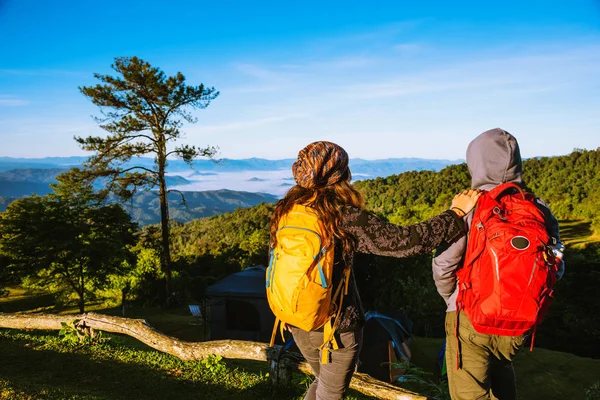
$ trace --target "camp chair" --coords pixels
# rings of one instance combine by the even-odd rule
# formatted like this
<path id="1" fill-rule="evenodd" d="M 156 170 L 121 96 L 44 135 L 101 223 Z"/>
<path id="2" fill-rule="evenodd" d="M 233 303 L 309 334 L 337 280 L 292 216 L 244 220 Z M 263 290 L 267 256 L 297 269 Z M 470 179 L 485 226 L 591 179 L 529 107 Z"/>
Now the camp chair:
<path id="1" fill-rule="evenodd" d="M 203 321 L 203 318 L 201 310 L 200 305 L 188 305 L 189 309 L 191 313 L 194 318 L 188 323 L 191 325 L 202 325 Z"/>

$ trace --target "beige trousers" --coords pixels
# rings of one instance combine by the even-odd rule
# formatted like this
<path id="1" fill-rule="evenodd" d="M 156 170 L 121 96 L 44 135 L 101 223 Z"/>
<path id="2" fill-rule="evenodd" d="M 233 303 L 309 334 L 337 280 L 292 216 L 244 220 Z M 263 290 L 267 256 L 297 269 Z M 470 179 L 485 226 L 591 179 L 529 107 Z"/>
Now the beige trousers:
<path id="1" fill-rule="evenodd" d="M 512 360 L 523 344 L 525 336 L 506 336 L 483 334 L 476 331 L 473 327 L 466 314 L 460 313 L 458 317 L 458 338 L 456 334 L 457 311 L 446 313 L 446 358 L 449 387 L 452 400 L 486 400 L 490 399 L 507 400 L 516 400 L 516 380 Z M 460 369 L 456 368 L 460 360 Z M 460 348 L 460 355 L 456 350 Z"/>

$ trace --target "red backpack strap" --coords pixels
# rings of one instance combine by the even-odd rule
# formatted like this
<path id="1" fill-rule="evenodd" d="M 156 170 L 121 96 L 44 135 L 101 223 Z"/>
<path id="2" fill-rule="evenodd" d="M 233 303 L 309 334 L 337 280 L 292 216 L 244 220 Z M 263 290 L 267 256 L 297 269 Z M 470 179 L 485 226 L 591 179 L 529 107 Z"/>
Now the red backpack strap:
<path id="1" fill-rule="evenodd" d="M 473 212 L 473 216 L 469 230 L 466 250 L 463 268 L 469 266 L 478 258 L 485 248 L 484 224 L 491 216 L 490 210 L 498 203 L 490 194 L 490 192 L 486 192 L 478 199 L 477 204 Z"/>
<path id="2" fill-rule="evenodd" d="M 526 194 L 524 190 L 517 184 L 512 182 L 507 182 L 499 185 L 487 193 L 492 199 L 497 200 L 507 191 L 511 189 L 515 189 L 522 195 L 523 199 L 526 199 Z"/>

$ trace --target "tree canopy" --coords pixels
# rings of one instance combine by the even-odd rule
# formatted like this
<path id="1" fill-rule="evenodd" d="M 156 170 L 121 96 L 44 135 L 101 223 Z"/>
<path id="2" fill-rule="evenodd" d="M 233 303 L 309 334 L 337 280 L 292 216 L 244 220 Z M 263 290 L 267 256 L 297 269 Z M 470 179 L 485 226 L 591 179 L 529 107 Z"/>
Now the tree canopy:
<path id="1" fill-rule="evenodd" d="M 131 222 L 131 218 L 119 204 L 102 205 L 95 196 L 90 187 L 76 186 L 59 176 L 59 184 L 55 185 L 55 193 L 42 196 L 33 196 L 19 199 L 10 204 L 0 220 L 0 245 L 4 254 L 10 257 L 10 268 L 21 277 L 35 280 L 38 286 L 46 288 L 68 287 L 78 295 L 80 312 L 84 312 L 86 292 L 92 288 L 102 287 L 108 275 L 121 271 L 123 260 L 128 258 L 128 246 L 135 243 L 136 224 Z"/>
<path id="2" fill-rule="evenodd" d="M 158 68 L 137 57 L 121 57 L 116 59 L 112 67 L 119 76 L 94 74 L 101 83 L 94 86 L 83 86 L 79 90 L 101 110 L 102 116 L 95 119 L 108 134 L 104 137 L 94 136 L 74 138 L 83 149 L 94 153 L 84 165 L 83 169 L 71 172 L 80 180 L 89 181 L 101 178 L 105 181 L 105 193 L 112 192 L 126 199 L 131 197 L 139 188 L 149 189 L 158 187 L 162 230 L 162 243 L 161 266 L 165 274 L 167 294 L 171 293 L 171 274 L 170 267 L 168 193 L 165 176 L 169 156 L 179 157 L 188 163 L 199 157 L 214 157 L 217 150 L 213 146 L 199 147 L 187 144 L 175 146 L 175 142 L 183 137 L 183 122 L 194 123 L 197 119 L 191 114 L 190 109 L 205 109 L 220 93 L 211 87 L 187 85 L 185 76 L 180 72 L 170 77 Z M 146 155 L 154 155 L 155 167 L 150 168 L 139 165 L 129 165 L 132 158 Z"/>
<path id="3" fill-rule="evenodd" d="M 570 154 L 565 156 L 533 158 L 523 161 L 523 179 L 530 190 L 549 204 L 554 214 L 560 219 L 586 219 L 594 221 L 595 232 L 600 233 L 600 210 L 597 206 L 600 202 L 600 150 L 583 150 L 577 149 Z M 372 180 L 359 181 L 355 185 L 364 194 L 368 208 L 395 223 L 413 223 L 435 215 L 448 207 L 454 194 L 470 186 L 471 180 L 466 163 L 446 167 L 439 172 L 427 171 L 414 171 Z"/>

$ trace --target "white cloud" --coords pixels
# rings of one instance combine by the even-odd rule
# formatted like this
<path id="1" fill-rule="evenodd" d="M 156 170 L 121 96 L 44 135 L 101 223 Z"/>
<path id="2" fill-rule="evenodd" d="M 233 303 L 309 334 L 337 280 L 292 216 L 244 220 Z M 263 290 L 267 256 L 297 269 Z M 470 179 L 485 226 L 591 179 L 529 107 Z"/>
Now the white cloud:
<path id="1" fill-rule="evenodd" d="M 304 73 L 299 71 L 285 70 L 274 68 L 270 68 L 254 64 L 243 63 L 239 63 L 234 66 L 238 71 L 245 75 L 255 78 L 261 81 L 273 83 L 288 83 L 302 76 Z"/>
<path id="2" fill-rule="evenodd" d="M 492 127 L 498 126 L 544 138 L 535 150 L 539 155 L 560 154 L 551 144 L 558 143 L 562 132 L 571 132 L 572 120 L 585 121 L 577 130 L 588 137 L 591 125 L 589 113 L 600 105 L 596 95 L 586 102 L 575 103 L 567 97 L 592 96 L 593 88 L 600 89 L 596 73 L 600 68 L 600 48 L 597 44 L 521 46 L 519 51 L 500 47 L 483 49 L 477 52 L 438 55 L 433 45 L 423 48 L 409 65 L 388 46 L 388 53 L 375 55 L 370 63 L 349 63 L 349 68 L 337 70 L 328 67 L 345 58 L 344 54 L 303 64 L 297 57 L 284 64 L 265 65 L 264 69 L 279 77 L 286 76 L 286 83 L 268 96 L 253 97 L 254 101 L 241 103 L 245 115 L 268 115 L 264 118 L 226 124 L 219 130 L 226 130 L 235 140 L 223 136 L 218 138 L 225 156 L 249 154 L 270 158 L 274 147 L 279 153 L 291 154 L 312 140 L 332 139 L 343 145 L 356 156 L 373 158 L 403 156 L 450 158 L 464 158 L 464 148 L 474 135 Z M 269 148 L 265 149 L 262 140 L 240 141 L 242 131 L 254 138 L 268 138 Z M 549 126 L 549 112 L 559 119 Z M 584 142 L 593 143 L 591 136 Z"/>
<path id="3" fill-rule="evenodd" d="M 273 116 L 251 120 L 231 122 L 223 124 L 214 125 L 200 126 L 199 129 L 204 133 L 215 133 L 236 130 L 244 130 L 278 122 L 307 117 L 305 114 L 291 114 L 289 115 Z M 189 132 L 196 130 L 192 126 L 186 130 Z"/>
<path id="4" fill-rule="evenodd" d="M 16 107 L 28 105 L 30 103 L 29 101 L 15 98 L 13 96 L 7 95 L 0 95 L 0 107 Z"/>
<path id="5" fill-rule="evenodd" d="M 592 117 L 599 107 L 600 82 L 597 72 L 600 68 L 600 41 L 597 37 L 568 38 L 561 42 L 507 42 L 486 46 L 451 44 L 452 38 L 438 39 L 426 33 L 425 19 L 396 23 L 366 32 L 344 34 L 331 38 L 308 39 L 282 47 L 255 51 L 245 59 L 227 59 L 215 66 L 205 65 L 196 73 L 204 78 L 208 75 L 221 94 L 206 111 L 198 112 L 200 123 L 183 127 L 188 136 L 184 141 L 191 144 L 207 142 L 221 147 L 223 157 L 242 158 L 255 156 L 269 158 L 291 157 L 309 141 L 329 138 L 347 147 L 354 157 L 378 158 L 396 156 L 459 158 L 464 156 L 464 147 L 472 135 L 494 126 L 530 133 L 540 143 L 538 156 L 554 151 L 548 146 L 569 141 L 568 150 L 597 142 L 597 124 Z M 21 122 L 1 126 L 3 136 L 10 131 L 15 136 L 53 131 L 72 142 L 72 134 L 85 135 L 100 129 L 79 123 L 76 119 L 91 112 L 82 108 L 76 112 L 61 103 L 65 99 L 56 95 L 56 102 L 69 111 L 59 115 L 63 126 L 48 126 L 39 113 L 57 114 L 48 98 L 32 97 L 40 111 L 34 119 L 27 108 L 18 116 L 14 109 L 0 109 L 0 118 L 20 118 Z M 23 105 L 25 94 L 14 92 L 14 97 L 0 96 L 0 107 Z M 0 70 L 0 74 L 47 74 L 51 72 Z M 44 144 L 58 148 L 63 142 L 48 140 Z M 81 104 L 85 101 L 78 97 L 72 103 Z M 23 75 L 22 80 L 34 80 Z"/>
<path id="6" fill-rule="evenodd" d="M 393 41 L 397 41 L 400 36 L 404 36 L 413 32 L 421 25 L 429 19 L 427 18 L 422 18 L 410 20 L 398 21 L 383 25 L 366 31 L 342 34 L 336 36 L 320 38 L 320 39 L 307 45 L 310 50 L 318 53 L 327 51 L 329 53 L 334 52 L 339 49 L 346 51 L 361 48 L 375 48 Z"/>
<path id="7" fill-rule="evenodd" d="M 419 44 L 415 43 L 401 43 L 393 46 L 393 50 L 400 53 L 415 53 L 423 49 L 423 46 Z"/>

